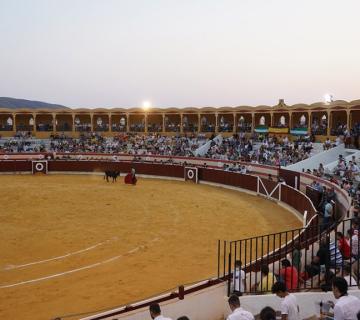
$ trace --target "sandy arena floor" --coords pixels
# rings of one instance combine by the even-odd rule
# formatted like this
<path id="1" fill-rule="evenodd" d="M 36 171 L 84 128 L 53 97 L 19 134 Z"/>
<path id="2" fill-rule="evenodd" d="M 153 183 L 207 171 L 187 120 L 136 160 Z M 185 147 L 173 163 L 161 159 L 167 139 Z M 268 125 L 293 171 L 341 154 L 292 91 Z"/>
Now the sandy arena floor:
<path id="1" fill-rule="evenodd" d="M 177 286 L 214 276 L 217 272 L 217 239 L 236 239 L 299 227 L 301 223 L 295 216 L 276 204 L 261 198 L 221 188 L 182 182 L 140 178 L 137 187 L 124 185 L 122 176 L 119 183 L 107 183 L 99 176 L 0 176 L 0 225 L 0 319 L 50 319 L 55 317 L 118 306 L 162 292 Z"/>

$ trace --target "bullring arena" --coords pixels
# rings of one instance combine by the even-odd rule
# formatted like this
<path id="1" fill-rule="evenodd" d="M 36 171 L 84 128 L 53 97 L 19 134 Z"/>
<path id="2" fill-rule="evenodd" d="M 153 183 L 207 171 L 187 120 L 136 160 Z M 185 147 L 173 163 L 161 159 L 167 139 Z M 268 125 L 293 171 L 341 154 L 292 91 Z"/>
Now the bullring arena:
<path id="1" fill-rule="evenodd" d="M 345 190 L 322 177 L 285 167 L 290 163 L 301 161 L 303 156 L 313 156 L 306 152 L 298 154 L 288 141 L 296 138 L 302 151 L 311 145 L 309 134 L 317 142 L 343 134 L 336 127 L 340 121 L 342 130 L 358 128 L 359 100 L 349 103 L 337 101 L 330 105 L 319 104 L 286 106 L 281 100 L 275 107 L 205 109 L 197 110 L 153 110 L 147 113 L 137 109 L 106 111 L 102 109 L 93 110 L 19 111 L 0 110 L 0 126 L 3 148 L 0 154 L 1 223 L 0 284 L 0 316 L 5 319 L 35 319 L 138 320 L 149 319 L 149 303 L 160 302 L 164 313 L 174 319 L 183 314 L 195 320 L 223 320 L 230 313 L 225 298 L 230 295 L 234 282 L 231 275 L 236 267 L 235 261 L 240 258 L 246 275 L 247 287 L 242 301 L 254 315 L 260 313 L 260 307 L 271 303 L 276 308 L 278 303 L 273 295 L 260 295 L 251 288 L 259 279 L 259 268 L 265 263 L 274 273 L 280 269 L 280 260 L 292 254 L 296 243 L 301 246 L 304 267 L 314 253 L 320 233 L 321 215 L 318 210 L 320 195 L 307 187 L 314 181 L 335 191 L 337 196 L 334 205 L 334 218 L 339 222 L 349 215 L 352 200 Z M 268 142 L 272 139 L 268 134 L 280 137 L 275 145 L 255 150 L 256 159 L 249 159 L 249 152 L 245 155 L 230 143 L 240 140 L 250 143 L 251 139 L 265 135 Z M 303 319 L 319 312 L 307 299 L 318 299 L 319 295 L 303 296 L 299 295 Z M 134 167 L 139 180 L 136 186 L 124 184 L 123 178 Z M 106 170 L 123 173 L 117 183 L 107 182 L 102 178 Z M 344 143 L 358 146 L 358 134 Z M 204 146 L 208 146 L 208 153 L 197 154 Z M 308 290 L 303 282 L 296 290 Z M 311 282 L 310 289 L 318 289 L 318 284 Z M 350 222 L 340 224 L 343 232 Z M 277 156 L 265 159 L 265 152 Z M 219 148 L 212 149 L 215 140 Z M 259 147 L 259 141 L 250 147 Z"/>
<path id="2" fill-rule="evenodd" d="M 141 178 L 136 186 L 125 185 L 122 178 L 116 183 L 106 183 L 101 175 L 38 175 L 0 175 L 2 201 L 1 219 L 2 227 L 1 238 L 2 248 L 1 252 L 0 313 L 2 318 L 45 319 L 75 314 L 71 319 L 79 318 L 81 313 L 106 309 L 151 296 L 182 284 L 194 282 L 214 276 L 217 268 L 216 253 L 218 239 L 245 238 L 252 235 L 280 231 L 303 226 L 297 216 L 270 200 L 232 190 L 189 182 Z"/>

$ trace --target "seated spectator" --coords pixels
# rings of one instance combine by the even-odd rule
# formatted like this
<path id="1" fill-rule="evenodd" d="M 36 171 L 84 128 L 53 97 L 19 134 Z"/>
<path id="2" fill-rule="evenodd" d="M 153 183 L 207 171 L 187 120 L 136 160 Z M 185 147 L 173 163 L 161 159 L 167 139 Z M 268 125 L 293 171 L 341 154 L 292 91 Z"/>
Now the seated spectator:
<path id="1" fill-rule="evenodd" d="M 305 280 L 319 274 L 321 269 L 321 266 L 324 266 L 324 270 L 329 268 L 330 253 L 329 255 L 329 248 L 327 244 L 327 238 L 326 240 L 325 238 L 321 240 L 319 249 L 309 265 L 305 266 L 305 274 L 301 277 Z"/>
<path id="2" fill-rule="evenodd" d="M 300 318 L 300 313 L 299 306 L 297 301 L 296 296 L 288 292 L 287 288 L 284 282 L 276 282 L 273 286 L 271 291 L 279 297 L 283 299 L 281 302 L 281 319 L 284 320 L 299 320 Z"/>
<path id="3" fill-rule="evenodd" d="M 323 192 L 323 187 L 319 184 L 321 183 L 318 183 L 315 179 L 310 186 L 314 189 L 320 192 Z"/>
<path id="4" fill-rule="evenodd" d="M 231 295 L 228 300 L 228 303 L 230 308 L 232 312 L 227 318 L 227 320 L 254 320 L 254 319 L 253 315 L 249 312 L 243 309 L 240 305 L 240 301 L 238 296 L 236 295 Z"/>
<path id="5" fill-rule="evenodd" d="M 323 145 L 323 149 L 326 150 L 330 149 L 332 145 L 332 144 L 329 138 L 327 138 Z"/>
<path id="6" fill-rule="evenodd" d="M 342 255 L 343 259 L 350 259 L 350 244 L 342 232 L 336 232 L 336 238 L 338 242 L 338 247 Z"/>
<path id="7" fill-rule="evenodd" d="M 339 177 L 343 177 L 345 173 L 346 169 L 346 165 L 345 162 L 342 157 L 339 157 L 338 163 L 336 167 L 334 168 L 334 172 L 335 174 L 341 176 Z"/>
<path id="8" fill-rule="evenodd" d="M 252 291 L 255 291 L 261 293 L 270 293 L 271 291 L 272 286 L 274 282 L 274 279 L 275 277 L 273 273 L 269 272 L 269 268 L 268 265 L 262 265 L 261 268 L 261 278 L 259 282 L 253 285 Z"/>
<path id="9" fill-rule="evenodd" d="M 356 164 L 351 161 L 349 163 L 349 167 L 351 174 L 351 178 L 353 178 L 358 175 L 360 170 L 359 171 L 359 167 Z"/>
<path id="10" fill-rule="evenodd" d="M 297 270 L 294 266 L 290 266 L 292 265 L 288 259 L 284 259 L 280 262 L 282 267 L 279 272 L 279 276 L 282 281 L 284 281 L 288 290 L 292 290 L 297 288 L 298 286 L 298 274 Z"/>
<path id="11" fill-rule="evenodd" d="M 330 266 L 335 268 L 343 265 L 343 260 L 342 255 L 335 241 L 330 240 L 329 246 L 330 262 Z"/>

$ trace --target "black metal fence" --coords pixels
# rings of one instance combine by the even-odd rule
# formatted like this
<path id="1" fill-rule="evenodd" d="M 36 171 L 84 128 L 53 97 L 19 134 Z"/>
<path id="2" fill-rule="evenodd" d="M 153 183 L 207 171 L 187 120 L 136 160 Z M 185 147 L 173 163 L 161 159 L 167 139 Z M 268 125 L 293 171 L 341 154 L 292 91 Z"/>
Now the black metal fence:
<path id="1" fill-rule="evenodd" d="M 306 228 L 302 228 L 234 241 L 218 241 L 218 278 L 228 281 L 228 294 L 235 292 L 258 294 L 270 293 L 272 284 L 279 280 L 284 281 L 290 291 L 322 290 L 326 291 L 331 290 L 331 281 L 334 276 L 342 276 L 347 279 L 350 287 L 358 288 L 360 274 L 359 270 L 360 264 L 359 256 L 360 250 L 360 244 L 358 240 L 359 226 L 356 219 L 347 219 L 326 229 L 327 226 L 318 224 L 315 216 L 313 220 Z"/>

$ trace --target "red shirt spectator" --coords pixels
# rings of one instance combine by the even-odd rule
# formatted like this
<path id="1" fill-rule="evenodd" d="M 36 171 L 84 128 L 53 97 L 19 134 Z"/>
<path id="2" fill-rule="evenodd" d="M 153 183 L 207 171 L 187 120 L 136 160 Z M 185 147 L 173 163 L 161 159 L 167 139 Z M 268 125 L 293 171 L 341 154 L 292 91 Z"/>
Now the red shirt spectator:
<path id="1" fill-rule="evenodd" d="M 291 265 L 289 260 L 285 259 L 281 261 L 282 267 L 282 268 L 279 273 L 280 276 L 283 282 L 285 282 L 286 286 L 288 290 L 297 289 L 298 285 L 298 273 L 296 268 L 292 266 Z"/>
<path id="2" fill-rule="evenodd" d="M 350 257 L 350 244 L 349 242 L 341 232 L 337 232 L 336 235 L 336 237 L 338 241 L 338 247 L 344 259 L 349 259 Z"/>

